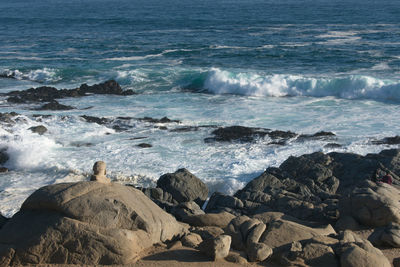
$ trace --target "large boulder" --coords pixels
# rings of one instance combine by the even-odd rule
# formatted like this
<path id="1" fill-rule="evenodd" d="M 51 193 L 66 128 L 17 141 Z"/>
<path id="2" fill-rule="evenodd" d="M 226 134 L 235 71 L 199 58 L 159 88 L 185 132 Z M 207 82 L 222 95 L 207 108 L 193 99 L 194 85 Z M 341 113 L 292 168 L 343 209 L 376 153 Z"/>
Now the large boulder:
<path id="1" fill-rule="evenodd" d="M 133 188 L 117 184 L 104 184 L 96 182 L 82 182 L 78 183 L 66 183 L 46 186 L 33 193 L 23 204 L 20 211 L 10 219 L 8 223 L 0 229 L 0 262 L 7 262 L 13 265 L 47 263 L 74 264 L 127 264 L 133 262 L 140 252 L 156 243 L 166 241 L 183 234 L 185 230 L 173 217 L 162 210 L 141 192 Z"/>
<path id="2" fill-rule="evenodd" d="M 400 209 L 399 205 L 400 199 L 400 191 L 394 187 L 387 184 L 376 184 L 371 182 L 367 182 L 364 187 L 355 189 L 348 195 L 341 198 L 339 203 L 341 216 L 353 216 L 360 224 L 373 227 L 378 227 L 385 226 L 390 223 L 400 223 Z"/>
<path id="3" fill-rule="evenodd" d="M 206 185 L 198 178 L 187 170 L 183 168 L 184 169 L 179 169 L 174 173 L 168 173 L 161 176 L 157 182 L 157 187 L 161 188 L 165 192 L 170 193 L 175 200 L 180 203 L 183 202 L 195 201 L 201 208 L 207 198 L 208 194 L 208 189 Z"/>

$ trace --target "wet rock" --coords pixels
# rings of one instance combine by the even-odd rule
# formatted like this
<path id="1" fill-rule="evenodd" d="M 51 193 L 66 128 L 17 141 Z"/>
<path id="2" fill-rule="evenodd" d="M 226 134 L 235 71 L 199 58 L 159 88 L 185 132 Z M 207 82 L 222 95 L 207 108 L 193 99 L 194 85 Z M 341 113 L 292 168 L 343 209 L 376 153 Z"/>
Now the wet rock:
<path id="1" fill-rule="evenodd" d="M 173 129 L 168 130 L 171 132 L 187 132 L 198 131 L 199 129 L 199 127 L 195 126 L 187 126 L 185 127 L 181 127 Z"/>
<path id="2" fill-rule="evenodd" d="M 212 133 L 214 137 L 205 139 L 206 142 L 218 141 L 219 142 L 230 142 L 234 141 L 247 142 L 251 142 L 258 138 L 261 138 L 267 135 L 271 131 L 268 129 L 259 128 L 255 128 L 240 126 L 231 126 L 229 127 L 221 127 L 213 131 Z"/>
<path id="3" fill-rule="evenodd" d="M 141 143 L 137 145 L 137 147 L 144 148 L 150 148 L 153 146 L 151 144 L 145 143 Z"/>
<path id="4" fill-rule="evenodd" d="M 212 259 L 214 260 L 221 259 L 225 258 L 229 254 L 231 242 L 231 237 L 228 235 L 222 235 L 213 239 L 204 240 L 199 246 L 200 251 L 207 255 Z"/>
<path id="5" fill-rule="evenodd" d="M 90 86 L 86 84 L 82 84 L 79 88 L 73 89 L 62 89 L 58 90 L 57 88 L 45 86 L 35 88 L 31 88 L 26 90 L 20 91 L 13 91 L 5 94 L 10 97 L 6 101 L 14 103 L 39 102 L 52 102 L 58 99 L 69 97 L 79 97 L 88 95 L 93 94 L 101 94 L 126 95 L 131 95 L 135 93 L 131 90 L 123 91 L 120 86 L 115 80 L 110 80 L 103 83 L 97 84 Z"/>
<path id="6" fill-rule="evenodd" d="M 8 218 L 4 217 L 0 212 L 0 229 L 4 226 L 2 225 L 6 225 L 5 224 L 8 220 Z"/>
<path id="7" fill-rule="evenodd" d="M 87 143 L 77 142 L 73 142 L 69 144 L 72 146 L 77 147 L 91 147 L 95 145 L 92 143 Z"/>
<path id="8" fill-rule="evenodd" d="M 39 135 L 43 135 L 46 131 L 47 133 L 47 128 L 45 126 L 41 125 L 37 126 L 31 127 L 28 129 L 30 130 L 34 133 L 38 133 Z"/>
<path id="9" fill-rule="evenodd" d="M 142 117 L 144 118 L 139 118 L 136 120 L 152 123 L 180 123 L 180 121 L 178 120 L 172 120 L 167 117 L 164 117 L 160 119 L 157 119 L 149 117 Z"/>
<path id="10" fill-rule="evenodd" d="M 84 120 L 90 123 L 95 123 L 101 125 L 103 125 L 108 123 L 111 121 L 108 119 L 103 117 L 101 118 L 92 116 L 82 115 L 83 116 L 79 116 L 84 119 L 86 119 Z"/>
<path id="11" fill-rule="evenodd" d="M 39 108 L 35 109 L 38 110 L 70 110 L 75 109 L 74 107 L 66 105 L 61 104 L 57 101 L 56 100 L 52 100 L 52 101 L 48 103 L 43 105 Z"/>
<path id="12" fill-rule="evenodd" d="M 11 113 L 0 113 L 0 122 L 10 125 L 14 125 L 15 123 L 15 117 L 20 115 L 20 114 L 13 112 L 9 112 Z"/>
<path id="13" fill-rule="evenodd" d="M 400 136 L 396 136 L 392 137 L 386 137 L 380 140 L 374 141 L 372 141 L 372 144 L 379 145 L 389 145 L 400 144 Z"/>
<path id="14" fill-rule="evenodd" d="M 208 194 L 208 189 L 206 185 L 198 178 L 187 170 L 185 169 L 179 169 L 174 173 L 170 173 L 162 175 L 157 182 L 157 187 L 161 188 L 164 191 L 170 193 L 175 200 L 180 203 L 181 202 L 195 201 L 199 206 L 202 206 L 207 198 Z"/>
<path id="15" fill-rule="evenodd" d="M 341 144 L 333 143 L 329 143 L 325 145 L 324 148 L 340 148 L 343 146 Z"/>
<path id="16" fill-rule="evenodd" d="M 8 168 L 4 167 L 0 167 L 0 173 L 6 173 L 10 170 Z"/>
<path id="17" fill-rule="evenodd" d="M 337 135 L 331 132 L 321 131 L 314 134 L 303 134 L 298 137 L 298 139 L 322 139 L 331 138 Z"/>
<path id="18" fill-rule="evenodd" d="M 0 150 L 0 164 L 2 165 L 6 163 L 9 159 L 9 156 L 7 152 L 7 148 L 3 148 L 1 149 Z"/>

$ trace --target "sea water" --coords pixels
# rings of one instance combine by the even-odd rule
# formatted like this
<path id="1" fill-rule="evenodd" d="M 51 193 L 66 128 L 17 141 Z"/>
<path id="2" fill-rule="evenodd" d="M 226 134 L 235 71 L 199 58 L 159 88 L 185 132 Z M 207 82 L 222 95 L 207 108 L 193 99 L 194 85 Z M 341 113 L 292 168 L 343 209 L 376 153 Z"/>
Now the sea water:
<path id="1" fill-rule="evenodd" d="M 237 0 L 170 1 L 150 0 L 81 0 L 0 1 L 0 73 L 14 78 L 0 78 L 0 93 L 46 85 L 60 88 L 74 88 L 83 83 L 93 84 L 114 78 L 124 90 L 131 89 L 139 94 L 130 96 L 93 95 L 80 98 L 62 99 L 60 103 L 77 107 L 69 111 L 35 111 L 40 104 L 9 104 L 0 96 L 0 112 L 16 112 L 20 114 L 16 125 L 2 125 L 0 129 L 0 148 L 6 148 L 10 158 L 6 165 L 11 171 L 0 175 L 0 212 L 8 217 L 14 214 L 28 195 L 41 186 L 55 183 L 87 180 L 94 162 L 101 159 L 106 162 L 109 177 L 118 182 L 152 187 L 161 174 L 185 167 L 206 183 L 211 190 L 231 194 L 271 166 L 278 166 L 289 157 L 317 151 L 327 152 L 336 151 L 364 154 L 375 153 L 387 148 L 398 148 L 398 145 L 376 145 L 372 141 L 399 135 L 400 75 L 400 2 L 396 0 L 333 0 L 282 0 L 278 1 L 262 0 L 241 1 Z M 321 131 L 331 131 L 337 136 L 332 140 L 291 140 L 284 146 L 272 144 L 268 137 L 249 143 L 208 143 L 204 141 L 215 128 L 201 126 L 197 131 L 175 132 L 176 128 L 202 125 L 225 126 L 239 125 L 291 131 L 301 134 L 311 134 Z M 115 121 L 128 130 L 118 132 L 108 125 L 85 122 L 81 115 L 104 117 Z M 166 116 L 182 123 L 157 124 L 131 119 L 118 121 L 117 117 L 146 117 L 160 118 Z M 28 128 L 42 124 L 49 130 L 43 135 L 32 133 Z M 152 148 L 138 148 L 138 143 L 150 143 Z M 331 149 L 325 145 L 332 142 L 342 146 Z M 53 115 L 38 117 L 33 114 Z"/>

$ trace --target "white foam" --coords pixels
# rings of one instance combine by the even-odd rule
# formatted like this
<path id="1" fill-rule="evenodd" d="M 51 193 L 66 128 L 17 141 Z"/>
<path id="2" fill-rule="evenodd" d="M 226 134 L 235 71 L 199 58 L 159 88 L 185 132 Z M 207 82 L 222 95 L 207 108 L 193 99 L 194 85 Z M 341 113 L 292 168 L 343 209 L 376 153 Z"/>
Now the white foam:
<path id="1" fill-rule="evenodd" d="M 268 96 L 272 97 L 293 96 L 306 96 L 321 97 L 332 96 L 340 98 L 353 99 L 364 99 L 387 100 L 400 102 L 400 81 L 394 80 L 382 80 L 368 76 L 358 76 L 354 75 L 345 77 L 329 78 L 320 78 L 306 77 L 295 75 L 263 75 L 255 73 L 231 72 L 218 69 L 212 69 L 209 73 L 204 85 L 207 90 L 215 94 L 234 94 L 252 96 Z"/>
<path id="2" fill-rule="evenodd" d="M 3 70 L 3 73 L 7 73 L 6 74 L 20 80 L 29 80 L 37 82 L 55 82 L 61 80 L 61 79 L 62 78 L 57 75 L 57 71 L 56 69 L 49 68 L 45 68 L 41 69 L 31 70 L 27 72 L 20 71 L 19 69 L 13 70 L 7 69 Z"/>

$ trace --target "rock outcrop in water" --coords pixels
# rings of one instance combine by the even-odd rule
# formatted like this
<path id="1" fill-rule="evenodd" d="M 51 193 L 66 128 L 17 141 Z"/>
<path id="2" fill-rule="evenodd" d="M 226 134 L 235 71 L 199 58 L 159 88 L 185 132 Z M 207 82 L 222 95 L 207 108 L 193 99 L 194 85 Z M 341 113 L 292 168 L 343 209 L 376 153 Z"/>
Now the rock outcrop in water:
<path id="1" fill-rule="evenodd" d="M 68 97 L 77 97 L 86 96 L 92 94 L 101 94 L 124 95 L 122 96 L 135 94 L 132 90 L 128 90 L 124 91 L 116 81 L 112 80 L 105 81 L 106 82 L 90 86 L 86 84 L 82 84 L 79 88 L 71 89 L 59 89 L 52 87 L 44 86 L 35 88 L 31 88 L 26 90 L 20 91 L 13 91 L 6 94 L 8 96 L 7 101 L 11 103 L 18 103 L 41 102 L 52 102 L 57 99 L 60 99 Z"/>

